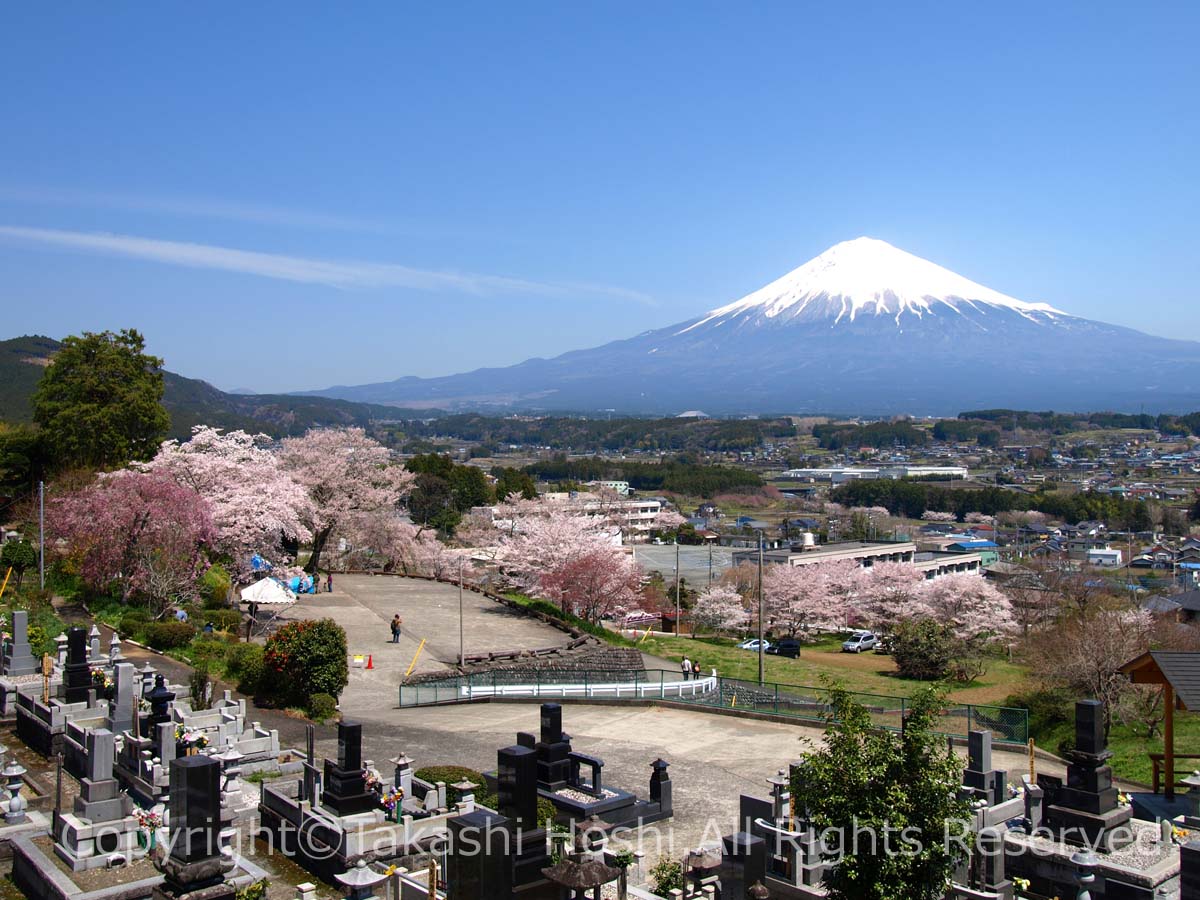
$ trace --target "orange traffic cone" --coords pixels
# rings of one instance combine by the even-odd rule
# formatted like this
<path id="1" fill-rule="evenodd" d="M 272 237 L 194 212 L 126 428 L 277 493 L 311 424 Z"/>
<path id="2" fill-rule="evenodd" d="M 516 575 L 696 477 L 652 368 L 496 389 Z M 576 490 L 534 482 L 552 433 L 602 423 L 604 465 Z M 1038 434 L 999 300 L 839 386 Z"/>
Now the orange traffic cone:
<path id="1" fill-rule="evenodd" d="M 373 655 L 369 654 L 366 666 L 365 668 L 368 670 L 373 669 Z"/>

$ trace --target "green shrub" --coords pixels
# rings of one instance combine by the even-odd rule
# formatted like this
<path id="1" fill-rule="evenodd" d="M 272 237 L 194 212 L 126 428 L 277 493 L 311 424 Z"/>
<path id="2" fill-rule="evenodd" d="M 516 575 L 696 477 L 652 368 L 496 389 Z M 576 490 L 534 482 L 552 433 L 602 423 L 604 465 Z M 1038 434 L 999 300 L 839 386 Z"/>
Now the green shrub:
<path id="1" fill-rule="evenodd" d="M 264 669 L 264 648 L 260 645 L 252 643 L 239 643 L 227 647 L 225 664 L 228 676 L 236 682 L 237 691 L 254 697 L 260 690 Z"/>
<path id="2" fill-rule="evenodd" d="M 415 777 L 432 784 L 443 781 L 448 787 L 448 794 L 450 790 L 448 786 L 465 780 L 480 786 L 476 793 L 477 799 L 484 788 L 485 780 L 482 773 L 464 766 L 452 765 L 436 765 L 423 767 L 414 772 Z"/>
<path id="3" fill-rule="evenodd" d="M 122 638 L 135 638 L 141 634 L 150 621 L 150 615 L 144 610 L 137 609 L 128 611 L 122 615 L 117 625 L 117 631 Z"/>
<path id="4" fill-rule="evenodd" d="M 557 818 L 557 809 L 549 799 L 539 796 L 537 800 L 537 827 L 543 827 L 548 822 L 553 824 Z M 490 809 L 498 811 L 499 800 L 496 794 L 487 791 L 486 787 L 482 786 L 474 792 L 476 802 Z M 461 799 L 457 792 L 451 789 L 448 783 L 447 796 L 448 803 L 452 805 Z"/>
<path id="5" fill-rule="evenodd" d="M 210 683 L 209 666 L 207 660 L 195 664 L 189 680 L 189 690 L 193 710 L 208 709 L 207 690 Z"/>
<path id="6" fill-rule="evenodd" d="M 1038 745 L 1048 748 L 1070 749 L 1074 735 L 1073 695 L 1062 688 L 1039 687 L 1009 695 L 1002 701 L 1002 705 L 1029 710 L 1029 733 Z"/>
<path id="7" fill-rule="evenodd" d="M 198 589 L 205 609 L 212 609 L 227 608 L 229 604 L 228 599 L 232 584 L 232 579 L 228 572 L 220 565 L 212 565 L 199 580 Z"/>
<path id="8" fill-rule="evenodd" d="M 196 665 L 205 664 L 211 668 L 215 668 L 223 664 L 227 656 L 230 643 L 229 635 L 206 635 L 202 633 L 197 633 L 187 654 L 189 661 Z"/>
<path id="9" fill-rule="evenodd" d="M 263 680 L 259 690 L 262 696 L 280 706 L 306 708 L 311 697 L 322 692 L 337 697 L 348 683 L 347 643 L 344 629 L 331 619 L 292 621 L 286 624 L 268 638 L 265 646 Z"/>
<path id="10" fill-rule="evenodd" d="M 198 614 L 198 621 L 202 624 L 212 623 L 215 630 L 239 633 L 241 625 L 241 614 L 236 610 L 226 608 L 224 609 L 206 609 Z"/>
<path id="11" fill-rule="evenodd" d="M 315 721 L 322 722 L 337 717 L 337 700 L 327 693 L 319 693 L 311 696 L 307 709 L 308 717 Z"/>
<path id="12" fill-rule="evenodd" d="M 195 626 L 185 622 L 152 622 L 146 624 L 143 629 L 146 643 L 155 650 L 165 651 L 186 646 L 193 640 L 196 634 Z"/>
<path id="13" fill-rule="evenodd" d="M 957 650 L 957 642 L 951 629 L 932 620 L 925 619 L 913 621 L 900 621 L 891 633 L 891 653 L 901 677 L 923 680 L 937 680 L 945 677 L 949 672 Z"/>
<path id="14" fill-rule="evenodd" d="M 682 890 L 684 886 L 683 868 L 680 862 L 665 856 L 660 858 L 650 871 L 650 878 L 654 893 L 665 897 L 671 890 Z"/>

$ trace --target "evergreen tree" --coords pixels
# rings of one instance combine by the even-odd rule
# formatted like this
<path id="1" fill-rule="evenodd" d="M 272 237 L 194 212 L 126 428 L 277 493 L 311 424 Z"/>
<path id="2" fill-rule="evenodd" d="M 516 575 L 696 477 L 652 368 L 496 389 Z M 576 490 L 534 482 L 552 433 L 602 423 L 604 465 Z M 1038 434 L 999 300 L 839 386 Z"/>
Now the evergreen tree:
<path id="1" fill-rule="evenodd" d="M 129 329 L 116 333 L 109 331 L 68 337 L 42 377 L 32 399 L 35 421 L 42 427 L 45 440 L 58 466 L 115 469 L 133 460 L 145 460 L 154 455 L 169 426 L 169 416 L 162 403 L 164 385 L 161 359 L 144 353 L 144 339 L 138 331 Z"/>

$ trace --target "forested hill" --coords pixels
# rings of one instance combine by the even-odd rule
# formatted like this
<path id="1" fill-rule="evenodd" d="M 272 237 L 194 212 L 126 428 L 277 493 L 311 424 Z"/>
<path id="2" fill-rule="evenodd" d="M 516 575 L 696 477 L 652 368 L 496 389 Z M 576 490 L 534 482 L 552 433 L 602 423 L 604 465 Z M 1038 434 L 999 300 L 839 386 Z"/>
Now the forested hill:
<path id="1" fill-rule="evenodd" d="M 309 396 L 273 395 L 238 395 L 226 393 L 201 380 L 187 378 L 168 371 L 164 373 L 164 404 L 171 417 L 171 437 L 187 438 L 195 424 L 206 424 L 225 429 L 242 429 L 282 436 L 302 433 L 312 426 L 365 426 L 374 421 L 387 421 L 399 418 L 405 412 L 391 407 Z M 32 418 L 30 399 L 46 365 L 61 345 L 56 340 L 42 336 L 23 336 L 0 342 L 0 421 L 29 422 Z"/>

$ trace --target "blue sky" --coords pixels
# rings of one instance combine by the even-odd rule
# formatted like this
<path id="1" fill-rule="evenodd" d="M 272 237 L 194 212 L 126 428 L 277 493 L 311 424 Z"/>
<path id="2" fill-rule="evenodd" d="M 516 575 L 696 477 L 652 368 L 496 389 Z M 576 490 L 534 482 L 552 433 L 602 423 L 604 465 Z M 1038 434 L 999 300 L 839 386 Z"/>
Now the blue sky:
<path id="1" fill-rule="evenodd" d="M 876 236 L 1012 296 L 1171 337 L 1200 337 L 1200 225 L 1197 4 L 756 3 L 629 3 L 71 5 L 4 4 L 0 13 L 0 336 L 139 327 L 170 368 L 228 389 L 287 390 L 461 371 L 589 346 L 686 319 L 741 296 L 846 238 Z"/>

